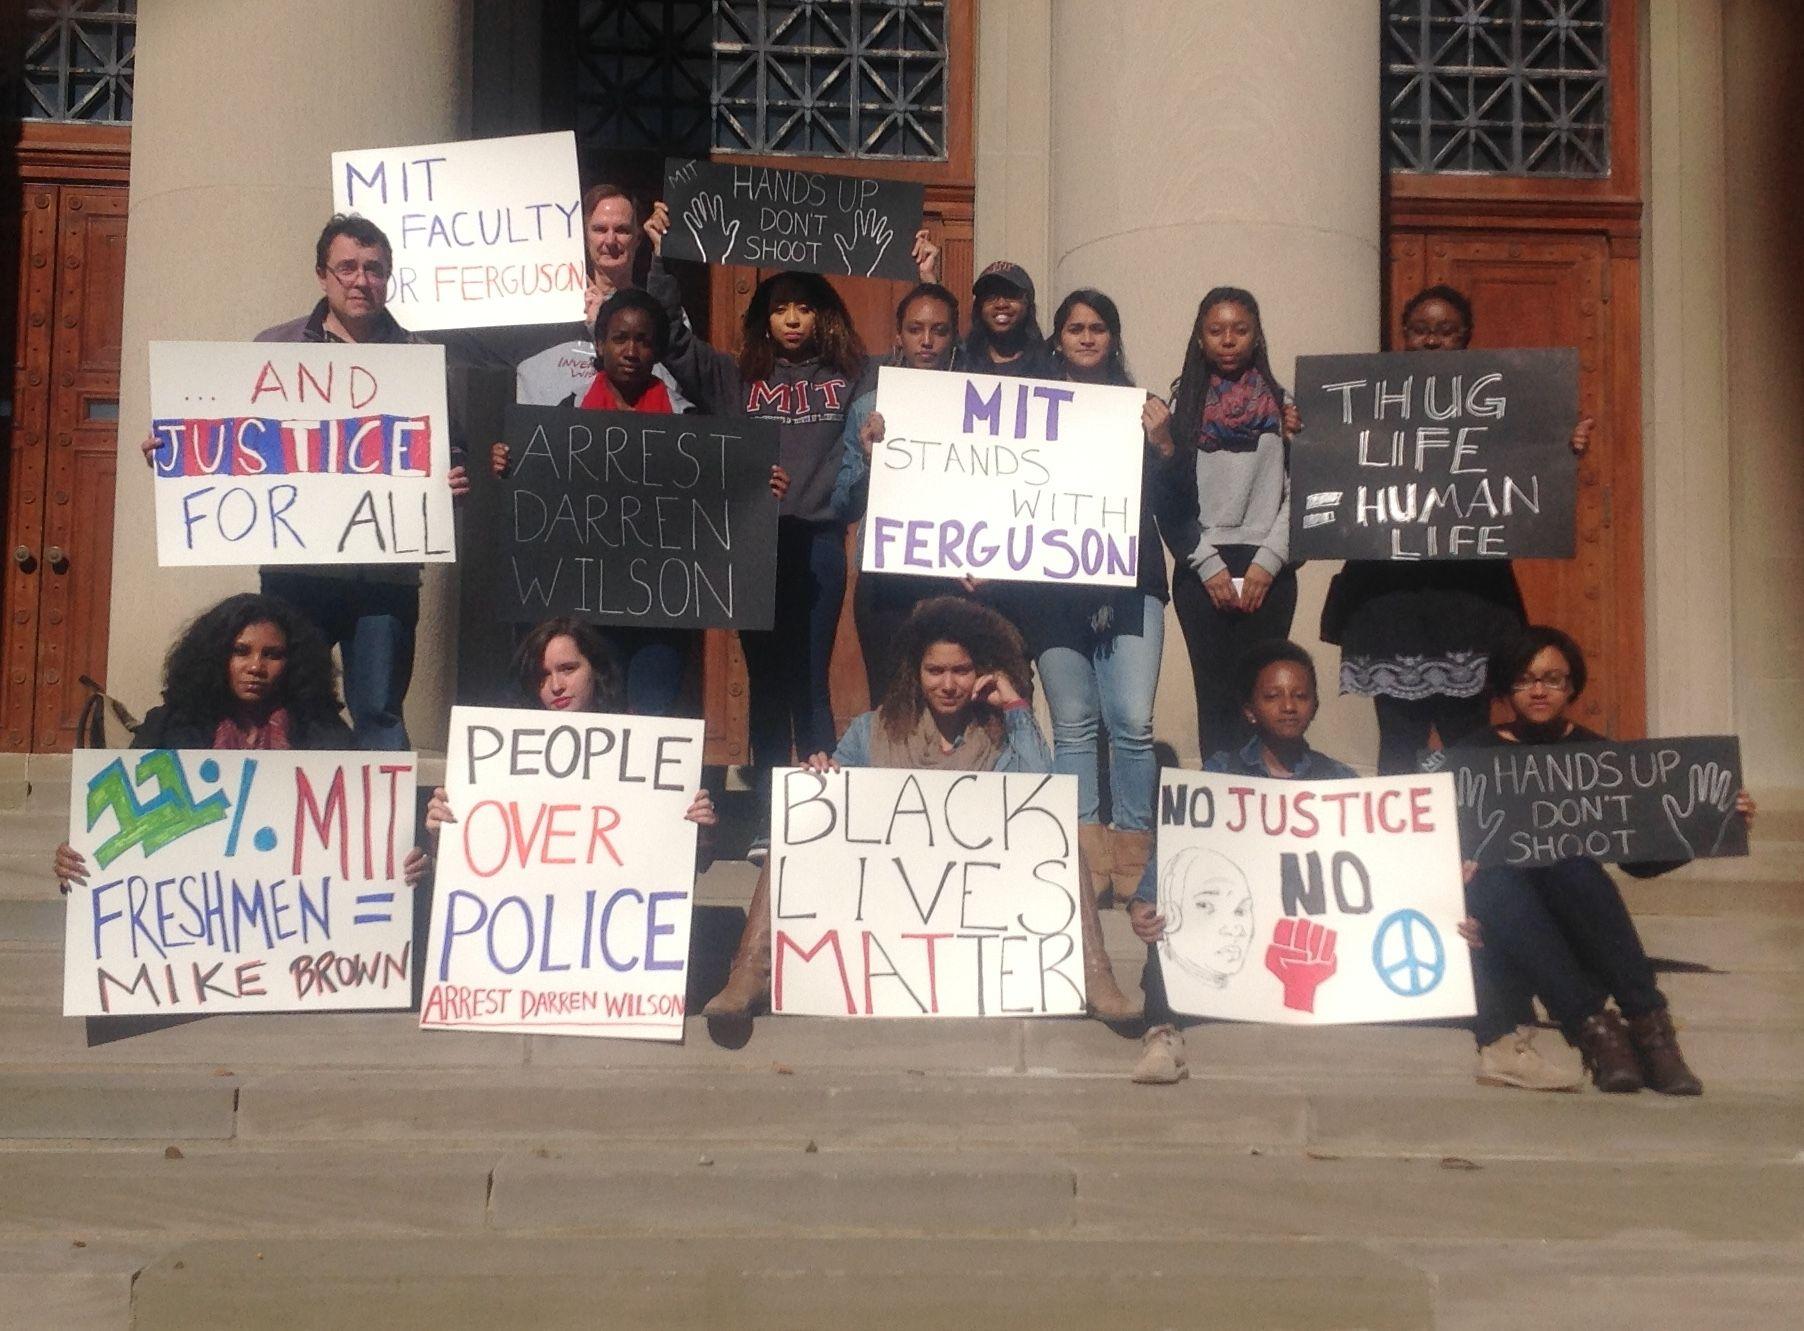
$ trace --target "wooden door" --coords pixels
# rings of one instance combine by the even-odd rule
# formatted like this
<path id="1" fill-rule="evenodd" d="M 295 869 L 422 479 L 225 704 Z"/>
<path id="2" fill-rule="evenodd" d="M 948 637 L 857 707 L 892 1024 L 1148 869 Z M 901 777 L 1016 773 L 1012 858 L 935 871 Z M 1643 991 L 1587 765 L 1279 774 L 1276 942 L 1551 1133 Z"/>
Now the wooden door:
<path id="1" fill-rule="evenodd" d="M 0 631 L 0 746 L 10 751 L 58 752 L 70 749 L 86 691 L 81 675 L 104 683 L 108 633 L 127 196 L 121 151 L 105 164 L 67 143 L 56 152 L 26 162 L 18 243 L 20 274 L 12 385 L 13 421 L 5 482 L 7 519 L 4 631 Z"/>

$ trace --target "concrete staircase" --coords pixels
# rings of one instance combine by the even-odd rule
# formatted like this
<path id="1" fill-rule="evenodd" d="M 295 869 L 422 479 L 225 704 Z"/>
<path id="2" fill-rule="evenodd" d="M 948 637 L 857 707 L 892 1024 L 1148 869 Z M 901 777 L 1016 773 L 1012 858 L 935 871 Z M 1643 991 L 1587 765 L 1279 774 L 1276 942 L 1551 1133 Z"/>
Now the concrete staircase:
<path id="1" fill-rule="evenodd" d="M 1627 889 L 1707 1092 L 1703 1099 L 1536 1095 L 1476 1088 L 1467 1033 L 1440 1027 L 1298 1030 L 1212 1024 L 1189 1035 L 1193 1079 L 1174 1088 L 1135 1088 L 1124 1079 L 1138 1045 L 1092 1021 L 855 1024 L 766 1018 L 740 1049 L 719 1048 L 696 1021 L 683 1045 L 419 1032 L 405 1013 L 93 1023 L 59 1016 L 61 904 L 44 866 L 63 830 L 68 768 L 36 758 L 22 780 L 1 769 L 0 904 L 0 1327 L 1023 1326 L 1425 1327 L 1797 1325 L 1804 1284 L 1804 816 L 1763 812 L 1756 857 Z M 703 879 L 696 989 L 718 977 L 753 881 L 746 865 L 724 864 Z M 1105 921 L 1120 975 L 1137 978 L 1139 949 L 1118 914 Z"/>

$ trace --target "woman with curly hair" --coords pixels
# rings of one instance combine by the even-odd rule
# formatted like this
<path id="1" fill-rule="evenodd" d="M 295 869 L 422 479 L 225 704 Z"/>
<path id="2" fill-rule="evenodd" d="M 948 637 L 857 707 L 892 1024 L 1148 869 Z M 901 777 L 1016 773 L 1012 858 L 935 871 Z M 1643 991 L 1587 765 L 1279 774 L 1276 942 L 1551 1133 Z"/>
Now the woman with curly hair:
<path id="1" fill-rule="evenodd" d="M 952 596 L 922 601 L 901 631 L 900 665 L 879 708 L 855 718 L 832 755 L 819 750 L 805 764 L 818 773 L 865 766 L 910 770 L 1051 773 L 1052 759 L 1031 712 L 1028 667 L 1020 634 L 995 611 Z M 705 1017 L 743 1020 L 768 997 L 771 963 L 770 878 L 768 865 L 760 874 L 727 984 L 704 1008 Z M 1083 935 L 1087 1001 L 1095 1015 L 1110 1022 L 1136 1019 L 1141 1011 L 1118 988 L 1104 946 L 1094 897 L 1081 889 L 1077 895 Z M 1079 882 L 1089 880 L 1080 854 Z"/>
<path id="2" fill-rule="evenodd" d="M 169 651 L 164 667 L 162 703 L 149 711 L 133 735 L 133 749 L 304 750 L 355 750 L 353 733 L 343 719 L 329 646 L 313 623 L 278 598 L 246 593 L 232 596 L 196 617 Z M 56 850 L 52 865 L 64 893 L 71 882 L 86 884 L 86 861 L 65 842 Z M 404 865 L 408 883 L 416 883 L 425 873 L 427 858 L 416 848 Z"/>

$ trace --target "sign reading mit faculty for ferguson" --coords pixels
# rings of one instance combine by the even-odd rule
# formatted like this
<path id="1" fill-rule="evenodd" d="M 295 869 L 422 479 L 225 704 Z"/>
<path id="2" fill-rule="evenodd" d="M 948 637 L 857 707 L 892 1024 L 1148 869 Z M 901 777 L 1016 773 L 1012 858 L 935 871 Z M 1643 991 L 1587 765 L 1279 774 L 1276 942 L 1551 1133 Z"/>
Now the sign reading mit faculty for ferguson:
<path id="1" fill-rule="evenodd" d="M 69 843 L 86 861 L 88 883 L 71 885 L 66 912 L 64 1014 L 91 1015 L 406 1008 L 412 995 L 412 892 L 404 880 L 404 860 L 414 841 L 415 760 L 409 753 L 77 749 L 73 756 Z"/>
<path id="2" fill-rule="evenodd" d="M 923 184 L 773 167 L 670 158 L 665 165 L 664 199 L 672 220 L 662 248 L 662 256 L 715 264 L 735 264 L 914 282 L 918 272 L 911 250 L 924 213 Z"/>
<path id="3" fill-rule="evenodd" d="M 1296 398 L 1305 429 L 1291 444 L 1292 557 L 1302 559 L 1403 560 L 1569 558 L 1574 554 L 1577 463 L 1569 442 L 1578 418 L 1577 352 L 1571 349 L 1441 351 L 1298 357 Z"/>
<path id="4" fill-rule="evenodd" d="M 450 562 L 455 558 L 443 347 L 418 345 L 151 342 L 149 358 L 158 561 L 167 566 L 355 564 Z"/>
<path id="5" fill-rule="evenodd" d="M 1166 933 L 1157 945 L 1166 992 L 1174 1010 L 1206 1017 L 1291 1024 L 1337 1024 L 1467 1016 L 1475 1012 L 1470 956 L 1456 929 L 1465 912 L 1454 784 L 1446 774 L 1309 782 L 1165 769 L 1161 775 L 1157 828 L 1158 902 Z"/>
<path id="6" fill-rule="evenodd" d="M 1140 389 L 883 366 L 879 374 L 876 403 L 887 436 L 873 448 L 862 570 L 986 579 L 1132 586 L 1140 558 L 1161 559 L 1161 552 L 1138 550 L 1144 438 L 1140 419 L 1146 395 Z"/>
<path id="7" fill-rule="evenodd" d="M 777 426 L 771 421 L 515 406 L 505 413 L 511 463 L 491 528 L 501 538 L 482 547 L 478 557 L 497 560 L 495 613 L 506 622 L 533 622 L 561 614 L 614 625 L 767 630 L 773 623 L 778 504 L 769 487 L 778 452 Z"/>
<path id="8" fill-rule="evenodd" d="M 442 832 L 420 1022 L 425 1027 L 673 1040 L 682 1039 L 697 833 L 685 814 L 700 785 L 703 722 L 690 720 L 517 709 L 456 707 L 451 713 L 445 788 L 456 821 Z"/>
<path id="9" fill-rule="evenodd" d="M 395 252 L 387 300 L 402 325 L 415 331 L 572 322 L 583 319 L 586 280 L 579 177 L 574 133 L 568 131 L 416 146 L 373 148 L 332 154 L 334 211 L 364 215 L 382 228 Z"/>

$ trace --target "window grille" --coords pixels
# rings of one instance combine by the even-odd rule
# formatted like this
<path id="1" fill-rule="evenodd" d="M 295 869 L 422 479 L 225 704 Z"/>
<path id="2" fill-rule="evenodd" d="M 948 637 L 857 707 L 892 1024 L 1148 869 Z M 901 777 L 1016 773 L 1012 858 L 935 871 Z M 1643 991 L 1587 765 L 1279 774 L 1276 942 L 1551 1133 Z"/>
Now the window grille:
<path id="1" fill-rule="evenodd" d="M 1394 171 L 1552 177 L 1600 177 L 1609 175 L 1609 0 L 1387 0 L 1384 45 L 1384 83 L 1389 167 Z"/>
<path id="2" fill-rule="evenodd" d="M 137 0 L 39 0 L 26 10 L 26 43 L 17 99 L 18 112 L 24 119 L 97 123 L 129 123 L 132 117 L 133 76 Z"/>

